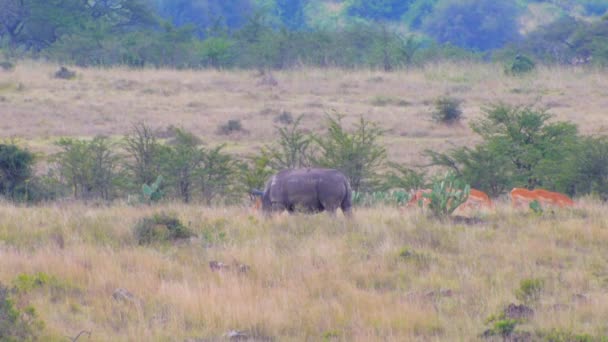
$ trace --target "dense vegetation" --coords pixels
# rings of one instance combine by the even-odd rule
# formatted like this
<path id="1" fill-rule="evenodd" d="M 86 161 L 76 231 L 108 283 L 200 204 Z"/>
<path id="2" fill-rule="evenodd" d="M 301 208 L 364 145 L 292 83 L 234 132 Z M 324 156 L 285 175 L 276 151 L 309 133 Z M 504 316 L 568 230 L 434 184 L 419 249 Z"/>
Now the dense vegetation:
<path id="1" fill-rule="evenodd" d="M 0 2 L 0 50 L 9 59 L 27 56 L 38 57 L 82 65 L 109 65 L 124 64 L 134 66 L 286 68 L 301 64 L 321 66 L 333 65 L 346 67 L 361 66 L 381 67 L 387 70 L 435 59 L 456 58 L 508 57 L 523 52 L 545 62 L 606 64 L 608 60 L 608 21 L 599 18 L 608 8 L 605 2 L 593 0 L 496 2 L 491 0 L 390 1 L 386 0 L 363 1 L 353 0 L 333 2 L 317 0 L 284 1 L 280 0 L 250 0 L 228 1 L 213 0 L 61 1 L 32 1 L 4 0 Z M 532 14 L 531 6 L 541 6 L 544 12 L 555 20 L 529 19 L 536 29 L 526 34 L 521 34 L 520 19 Z"/>
<path id="2" fill-rule="evenodd" d="M 262 188 L 269 175 L 284 168 L 294 167 L 321 166 L 339 169 L 347 175 L 355 192 L 376 196 L 377 192 L 397 189 L 403 193 L 433 183 L 434 177 L 426 178 L 424 169 L 414 169 L 388 161 L 385 147 L 379 142 L 384 133 L 378 124 L 361 118 L 352 131 L 344 127 L 339 116 L 327 116 L 325 134 L 305 133 L 299 126 L 301 117 L 289 124 L 277 126 L 279 140 L 263 148 L 260 153 L 247 159 L 238 159 L 223 151 L 224 145 L 206 147 L 199 138 L 184 129 L 174 128 L 162 132 L 141 124 L 134 126 L 131 132 L 118 143 L 100 135 L 92 139 L 61 138 L 55 143 L 59 151 L 46 159 L 50 168 L 46 175 L 34 175 L 32 171 L 35 160 L 31 153 L 13 144 L 0 144 L 0 184 L 4 197 L 18 201 L 51 200 L 64 197 L 87 200 L 96 199 L 107 201 L 118 199 L 148 203 L 164 199 L 176 199 L 184 202 L 199 201 L 207 204 L 239 202 L 252 188 Z M 544 188 L 575 195 L 594 194 L 606 199 L 608 195 L 608 142 L 604 136 L 580 136 L 574 123 L 566 122 L 552 122 L 550 114 L 530 107 L 515 107 L 502 104 L 487 108 L 484 117 L 473 122 L 472 128 L 483 140 L 475 147 L 459 147 L 445 153 L 426 150 L 431 165 L 452 171 L 458 180 L 496 197 L 507 192 L 513 187 Z M 381 196 L 380 202 L 403 204 L 404 199 L 399 192 Z M 356 204 L 367 202 L 370 195 L 356 195 Z"/>

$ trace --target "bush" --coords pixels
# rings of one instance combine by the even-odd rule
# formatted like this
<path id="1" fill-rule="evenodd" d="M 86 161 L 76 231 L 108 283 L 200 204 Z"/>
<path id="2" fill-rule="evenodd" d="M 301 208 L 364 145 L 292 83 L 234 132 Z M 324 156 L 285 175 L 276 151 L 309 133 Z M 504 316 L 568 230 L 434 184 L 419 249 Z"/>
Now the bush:
<path id="1" fill-rule="evenodd" d="M 162 148 L 158 141 L 152 128 L 143 123 L 136 123 L 132 128 L 130 133 L 124 137 L 123 143 L 127 159 L 125 165 L 131 176 L 136 188 L 145 184 L 150 184 L 154 182 L 160 174 L 161 170 L 162 161 L 160 160 Z"/>
<path id="2" fill-rule="evenodd" d="M 0 341 L 28 341 L 37 340 L 44 327 L 44 322 L 38 319 L 37 314 L 34 308 L 30 306 L 23 308 L 18 307 L 15 300 L 12 295 L 11 290 L 0 283 Z"/>
<path id="3" fill-rule="evenodd" d="M 460 122 L 462 115 L 462 111 L 460 106 L 463 101 L 455 98 L 447 97 L 441 97 L 436 99 L 434 103 L 435 107 L 435 111 L 431 114 L 434 121 L 445 124 L 450 125 Z"/>
<path id="4" fill-rule="evenodd" d="M 506 43 L 518 39 L 518 7 L 514 2 L 489 0 L 464 0 L 462 1 L 447 1 L 441 2 L 431 15 L 425 20 L 424 27 L 428 33 L 442 43 L 450 43 L 462 47 L 484 51 L 501 47 Z"/>
<path id="5" fill-rule="evenodd" d="M 371 191 L 377 184 L 378 170 L 384 165 L 386 157 L 386 149 L 378 142 L 384 132 L 376 123 L 368 121 L 361 117 L 353 133 L 347 132 L 342 125 L 342 116 L 335 117 L 327 116 L 328 125 L 326 135 L 312 137 L 318 148 L 318 154 L 312 158 L 314 164 L 325 167 L 338 169 L 348 177 L 353 191 Z"/>
<path id="6" fill-rule="evenodd" d="M 115 153 L 115 144 L 111 143 L 107 137 L 98 136 L 90 141 L 67 138 L 60 139 L 56 144 L 61 150 L 61 151 L 52 156 L 51 160 L 55 163 L 55 167 L 62 182 L 63 182 L 72 189 L 74 198 L 84 199 L 99 198 L 106 200 L 110 200 L 114 198 L 118 189 L 118 185 L 122 181 L 119 169 L 120 156 Z"/>
<path id="7" fill-rule="evenodd" d="M 520 287 L 515 291 L 515 295 L 517 299 L 527 304 L 530 304 L 538 301 L 542 292 L 544 285 L 544 281 L 541 279 L 532 278 L 530 279 L 525 279 L 520 282 Z"/>
<path id="8" fill-rule="evenodd" d="M 275 117 L 273 121 L 277 123 L 280 123 L 285 125 L 289 125 L 293 123 L 294 121 L 293 116 L 290 112 L 284 111 Z"/>
<path id="9" fill-rule="evenodd" d="M 463 203 L 467 200 L 470 192 L 470 186 L 467 184 L 456 178 L 455 173 L 448 172 L 443 179 L 439 179 L 433 183 L 432 191 L 429 193 L 424 193 L 423 196 L 430 200 L 428 207 L 433 215 L 438 218 L 444 218 L 450 215 Z"/>
<path id="10" fill-rule="evenodd" d="M 240 120 L 236 119 L 230 119 L 232 120 L 228 120 L 225 124 L 219 126 L 218 129 L 218 133 L 224 135 L 229 135 L 236 132 L 240 132 L 244 131 Z"/>
<path id="11" fill-rule="evenodd" d="M 352 197 L 353 205 L 370 207 L 379 205 L 394 206 L 403 206 L 409 201 L 410 197 L 408 193 L 402 190 L 394 190 L 392 191 L 378 191 L 365 193 L 357 192 L 353 192 Z"/>
<path id="12" fill-rule="evenodd" d="M 604 201 L 608 201 L 608 137 L 587 137 L 582 140 L 576 156 L 575 164 L 577 167 L 577 173 L 575 189 L 577 193 L 589 193 L 597 195 Z"/>
<path id="13" fill-rule="evenodd" d="M 143 218 L 137 222 L 134 228 L 134 235 L 139 245 L 143 245 L 158 242 L 165 242 L 180 239 L 186 239 L 194 236 L 190 229 L 183 225 L 179 219 L 175 215 L 162 213 L 149 217 Z"/>
<path id="14" fill-rule="evenodd" d="M 505 69 L 505 74 L 516 75 L 522 75 L 530 72 L 534 70 L 536 66 L 532 59 L 526 56 L 518 54 L 514 59 L 512 63 Z"/>
<path id="15" fill-rule="evenodd" d="M 454 149 L 444 154 L 431 151 L 425 151 L 431 158 L 431 164 L 444 166 L 452 170 L 475 188 L 485 191 L 495 196 L 514 186 L 534 188 L 540 186 L 562 192 L 573 193 L 577 175 L 575 160 L 579 146 L 579 138 L 576 125 L 566 122 L 548 122 L 553 117 L 544 111 L 526 107 L 513 107 L 501 104 L 485 108 L 485 116 L 471 124 L 472 130 L 484 140 L 473 149 L 465 147 Z"/>
<path id="16" fill-rule="evenodd" d="M 264 147 L 263 153 L 267 155 L 272 169 L 279 170 L 290 168 L 298 168 L 310 166 L 310 146 L 313 139 L 299 127 L 303 116 L 299 116 L 291 126 L 287 127 L 277 127 L 276 129 L 279 135 L 279 140 L 277 144 Z"/>
<path id="17" fill-rule="evenodd" d="M 35 159 L 34 154 L 13 144 L 0 144 L 0 194 L 7 198 L 15 200 L 28 199 L 28 191 L 27 184 L 32 175 L 32 170 Z"/>

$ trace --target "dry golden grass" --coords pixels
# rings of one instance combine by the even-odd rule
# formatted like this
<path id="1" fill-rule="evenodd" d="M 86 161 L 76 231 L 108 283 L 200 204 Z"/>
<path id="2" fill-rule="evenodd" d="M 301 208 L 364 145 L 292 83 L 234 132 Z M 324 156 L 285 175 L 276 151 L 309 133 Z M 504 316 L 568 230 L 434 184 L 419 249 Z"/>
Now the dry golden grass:
<path id="1" fill-rule="evenodd" d="M 608 218 L 605 205 L 586 203 L 581 209 L 565 210 L 539 217 L 512 211 L 503 205 L 485 217 L 486 223 L 472 226 L 436 222 L 416 210 L 405 212 L 389 208 L 359 209 L 351 221 L 324 215 L 291 217 L 286 215 L 267 220 L 243 208 L 203 209 L 199 207 L 171 204 L 151 208 L 120 205 L 98 208 L 76 204 L 25 208 L 4 204 L 0 206 L 0 283 L 11 284 L 18 275 L 44 272 L 58 278 L 68 290 L 58 293 L 38 288 L 25 295 L 47 324 L 47 338 L 72 335 L 83 329 L 92 330 L 92 341 L 121 341 L 182 340 L 190 338 L 217 338 L 234 329 L 280 340 L 320 340 L 334 336 L 339 340 L 358 341 L 382 340 L 391 341 L 427 340 L 474 341 L 487 327 L 485 319 L 501 311 L 508 303 L 518 303 L 514 293 L 522 279 L 541 278 L 545 283 L 539 302 L 532 305 L 536 316 L 519 329 L 535 332 L 556 329 L 599 336 L 608 336 L 608 270 L 605 250 L 608 243 Z M 162 210 L 174 212 L 199 235 L 186 242 L 138 247 L 131 230 L 138 219 Z M 133 302 L 116 301 L 111 297 L 116 288 L 126 288 L 137 297 Z M 213 259 L 231 265 L 233 270 L 213 272 L 208 265 Z M 247 264 L 251 269 L 245 274 L 234 271 L 235 264 Z M 589 300 L 575 299 L 580 293 Z"/>
<path id="2" fill-rule="evenodd" d="M 584 133 L 607 133 L 606 110 L 608 106 L 608 71 L 589 68 L 562 67 L 558 68 L 541 67 L 537 72 L 525 77 L 505 77 L 502 65 L 454 63 L 432 64 L 422 68 L 387 73 L 370 70 L 310 69 L 272 72 L 278 84 L 274 86 L 260 84 L 260 75 L 253 71 L 132 70 L 124 68 L 76 68 L 78 78 L 70 81 L 53 79 L 52 75 L 58 66 L 33 62 L 21 62 L 13 72 L 0 72 L 0 127 L 3 137 L 21 137 L 33 150 L 46 151 L 58 136 L 93 136 L 98 134 L 120 136 L 128 131 L 132 123 L 143 121 L 154 127 L 183 126 L 210 143 L 227 142 L 229 151 L 239 154 L 253 153 L 260 145 L 274 140 L 274 119 L 283 111 L 291 112 L 293 116 L 304 115 L 303 126 L 313 131 L 323 128 L 324 114 L 336 111 L 347 115 L 346 123 L 354 122 L 360 115 L 378 122 L 388 131 L 386 141 L 391 159 L 402 162 L 420 162 L 419 153 L 426 148 L 442 150 L 454 145 L 472 144 L 474 138 L 467 122 L 479 116 L 484 105 L 501 101 L 516 105 L 523 104 L 547 108 L 560 119 L 570 120 L 578 124 Z M 463 99 L 464 121 L 460 127 L 444 127 L 429 120 L 435 98 L 446 94 Z M 230 119 L 240 119 L 248 132 L 227 136 L 217 134 L 218 126 Z"/>
<path id="3" fill-rule="evenodd" d="M 485 224 L 466 226 L 433 221 L 418 213 L 386 208 L 357 210 L 355 220 L 332 219 L 324 215 L 287 217 L 265 220 L 241 207 L 209 209 L 173 204 L 149 208 L 117 204 L 105 208 L 73 203 L 24 208 L 0 203 L 0 282 L 11 285 L 18 275 L 44 272 L 61 280 L 64 290 L 36 289 L 25 295 L 47 324 L 47 336 L 58 340 L 84 329 L 93 331 L 91 341 L 178 340 L 198 337 L 217 338 L 233 328 L 282 341 L 335 339 L 347 341 L 474 340 L 487 328 L 486 317 L 499 313 L 506 304 L 517 302 L 514 293 L 522 279 L 541 278 L 545 284 L 534 318 L 521 328 L 530 331 L 563 330 L 606 337 L 608 310 L 608 218 L 605 205 L 586 203 L 581 208 L 538 217 L 516 212 L 499 204 L 497 212 L 484 214 Z M 361 114 L 388 130 L 385 140 L 391 161 L 420 163 L 420 152 L 428 147 L 439 150 L 475 142 L 467 122 L 479 116 L 483 105 L 499 101 L 550 108 L 558 119 L 575 121 L 585 134 L 607 133 L 608 71 L 589 68 L 542 68 L 527 77 L 505 77 L 501 65 L 441 64 L 390 73 L 369 70 L 307 69 L 273 73 L 277 86 L 259 85 L 260 77 L 253 71 L 78 69 L 75 81 L 53 80 L 54 65 L 22 61 L 14 72 L 0 72 L 0 127 L 3 137 L 18 137 L 34 151 L 50 152 L 53 141 L 61 136 L 88 137 L 101 134 L 119 137 L 128 131 L 132 123 L 143 121 L 154 127 L 183 126 L 210 143 L 227 142 L 230 151 L 237 154 L 255 153 L 258 147 L 273 140 L 274 118 L 284 111 L 304 116 L 303 126 L 312 131 L 320 129 L 325 113 L 335 110 L 346 115 L 345 121 L 352 124 Z M 198 238 L 174 244 L 138 246 L 131 231 L 137 219 L 161 210 L 174 212 L 198 234 Z M 465 119 L 460 127 L 442 127 L 429 121 L 433 100 L 447 94 L 463 99 Z M 229 119 L 240 119 L 248 133 L 229 136 L 218 135 L 216 129 Z M 209 264 L 213 260 L 250 265 L 249 273 L 211 271 Z M 118 302 L 111 297 L 116 288 L 126 288 L 138 298 L 132 302 Z"/>

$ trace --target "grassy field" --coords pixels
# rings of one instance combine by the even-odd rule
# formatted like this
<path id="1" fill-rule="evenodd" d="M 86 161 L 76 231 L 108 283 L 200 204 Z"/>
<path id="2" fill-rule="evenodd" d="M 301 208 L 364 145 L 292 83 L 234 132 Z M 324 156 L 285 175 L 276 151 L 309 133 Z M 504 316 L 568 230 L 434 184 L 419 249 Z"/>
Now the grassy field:
<path id="1" fill-rule="evenodd" d="M 547 211 L 542 215 L 514 211 L 499 201 L 496 211 L 477 215 L 482 222 L 472 225 L 437 221 L 416 210 L 388 208 L 357 209 L 353 220 L 325 216 L 281 216 L 266 220 L 246 207 L 204 208 L 198 205 L 166 204 L 149 207 L 116 203 L 106 207 L 67 202 L 29 207 L 0 203 L 0 283 L 19 289 L 18 303 L 33 306 L 46 326 L 42 340 L 64 341 L 84 330 L 93 332 L 78 341 L 216 340 L 235 329 L 259 340 L 292 341 L 312 340 L 473 341 L 493 325 L 487 318 L 498 315 L 510 304 L 525 304 L 535 311 L 533 317 L 517 325 L 516 330 L 530 333 L 528 339 L 548 340 L 551 333 L 571 342 L 576 334 L 589 334 L 591 340 L 608 336 L 608 207 L 582 198 L 575 209 Z M 484 105 L 497 102 L 545 107 L 559 119 L 574 121 L 585 134 L 608 134 L 608 71 L 588 68 L 544 68 L 526 77 L 505 77 L 501 65 L 441 64 L 395 72 L 304 69 L 271 73 L 272 80 L 253 71 L 200 71 L 104 69 L 77 69 L 76 80 L 57 80 L 51 76 L 58 66 L 22 61 L 13 72 L 0 72 L 0 128 L 3 138 L 19 138 L 19 143 L 41 153 L 53 152 L 53 142 L 61 136 L 90 137 L 101 134 L 119 138 L 136 122 L 144 121 L 153 127 L 183 126 L 211 144 L 228 142 L 228 151 L 241 156 L 256 152 L 260 146 L 273 140 L 275 120 L 283 111 L 304 116 L 303 126 L 312 132 L 320 128 L 325 114 L 335 111 L 345 114 L 347 124 L 362 116 L 377 122 L 388 131 L 384 139 L 391 161 L 421 163 L 420 152 L 427 148 L 442 150 L 476 141 L 467 123 L 479 116 Z M 139 246 L 132 232 L 137 220 L 161 212 L 172 212 L 198 235 L 188 240 Z M 462 99 L 465 118 L 461 125 L 445 127 L 429 121 L 434 99 L 447 94 Z M 240 119 L 246 131 L 230 135 L 218 134 L 218 127 L 230 119 Z M 527 299 L 520 294 L 535 279 L 542 285 Z M 134 297 L 118 300 L 112 296 L 119 287 L 128 290 Z M 226 263 L 228 269 L 212 270 L 211 261 Z"/>
<path id="2" fill-rule="evenodd" d="M 346 123 L 354 122 L 360 116 L 376 121 L 387 131 L 385 139 L 391 161 L 420 163 L 420 152 L 427 148 L 443 150 L 455 145 L 471 144 L 475 139 L 467 123 L 478 117 L 484 105 L 501 101 L 514 105 L 533 105 L 547 109 L 559 119 L 574 121 L 584 134 L 607 133 L 606 109 L 608 105 L 608 71 L 582 68 L 543 68 L 525 77 L 505 77 L 502 65 L 464 64 L 433 64 L 426 67 L 389 73 L 367 70 L 307 69 L 271 73 L 276 85 L 254 71 L 131 70 L 122 68 L 100 69 L 76 69 L 77 79 L 68 81 L 52 78 L 57 66 L 24 61 L 12 72 L 0 72 L 0 127 L 3 137 L 19 137 L 34 150 L 45 152 L 52 150 L 52 142 L 61 136 L 88 137 L 96 135 L 121 136 L 129 131 L 133 123 L 143 121 L 153 127 L 182 126 L 196 134 L 209 143 L 228 142 L 228 150 L 240 155 L 256 152 L 262 144 L 273 141 L 277 116 L 286 111 L 295 116 L 304 115 L 302 125 L 313 132 L 324 127 L 324 116 L 335 111 L 346 115 Z M 434 101 L 442 95 L 450 95 L 463 100 L 464 119 L 461 125 L 449 128 L 433 123 L 430 119 Z M 218 127 L 231 119 L 240 120 L 246 132 L 229 135 L 218 134 Z"/>
<path id="3" fill-rule="evenodd" d="M 438 222 L 415 210 L 407 212 L 389 208 L 358 210 L 353 221 L 325 216 L 285 216 L 265 220 L 243 208 L 204 209 L 197 206 L 130 207 L 121 205 L 99 208 L 77 205 L 25 208 L 0 205 L 0 259 L 0 282 L 12 285 L 17 277 L 43 272 L 56 278 L 52 283 L 30 289 L 24 297 L 38 310 L 50 336 L 76 335 L 80 330 L 90 330 L 92 341 L 215 339 L 232 330 L 246 331 L 259 339 L 270 338 L 293 341 L 330 339 L 354 341 L 383 340 L 474 340 L 489 327 L 484 321 L 511 303 L 520 303 L 516 294 L 522 279 L 542 279 L 539 299 L 527 304 L 535 311 L 533 318 L 516 329 L 539 334 L 555 330 L 595 336 L 608 336 L 608 273 L 606 247 L 608 243 L 608 219 L 605 206 L 587 202 L 582 209 L 563 210 L 540 217 L 516 212 L 500 204 L 496 212 L 484 216 L 485 223 L 470 226 Z M 199 236 L 182 242 L 138 246 L 131 229 L 139 218 L 161 211 L 175 212 Z M 135 296 L 132 300 L 117 300 L 111 297 L 117 288 L 125 288 Z M 213 272 L 208 263 L 215 260 L 227 264 L 230 269 Z M 248 265 L 247 272 L 238 272 L 238 265 Z"/>

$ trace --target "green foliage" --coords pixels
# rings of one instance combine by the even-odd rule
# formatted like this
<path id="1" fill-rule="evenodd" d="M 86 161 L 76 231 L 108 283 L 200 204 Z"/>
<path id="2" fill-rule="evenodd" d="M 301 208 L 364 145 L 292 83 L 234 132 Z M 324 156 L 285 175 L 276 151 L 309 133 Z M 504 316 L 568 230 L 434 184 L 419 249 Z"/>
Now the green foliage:
<path id="1" fill-rule="evenodd" d="M 11 290 L 0 283 L 0 341 L 6 342 L 29 341 L 36 341 L 44 329 L 44 322 L 38 319 L 36 311 L 31 305 L 23 308 L 19 307 L 15 299 Z"/>
<path id="2" fill-rule="evenodd" d="M 232 61 L 234 51 L 233 48 L 235 42 L 229 38 L 221 37 L 210 37 L 201 42 L 200 51 L 204 65 L 210 66 L 214 68 L 219 68 L 229 66 Z"/>
<path id="3" fill-rule="evenodd" d="M 32 170 L 35 159 L 34 154 L 27 150 L 19 147 L 14 144 L 0 144 L 0 195 L 13 200 L 29 200 L 28 189 L 28 182 L 32 176 Z"/>
<path id="4" fill-rule="evenodd" d="M 159 213 L 161 214 L 156 214 L 151 217 L 146 217 L 139 220 L 136 224 L 133 230 L 135 238 L 139 245 L 143 245 L 160 242 L 165 242 L 180 239 L 186 239 L 194 236 L 190 229 L 182 224 L 180 220 L 173 214 Z"/>
<path id="5" fill-rule="evenodd" d="M 511 64 L 506 67 L 505 73 L 512 75 L 521 75 L 526 74 L 534 70 L 536 66 L 532 59 L 526 56 L 522 55 L 517 55 L 514 59 Z"/>
<path id="6" fill-rule="evenodd" d="M 480 50 L 487 50 L 502 47 L 505 43 L 515 40 L 518 36 L 518 7 L 513 1 L 476 0 L 463 0 L 461 1 L 444 1 L 439 4 L 431 16 L 427 17 L 424 25 L 425 31 L 442 43 L 450 43 L 462 47 Z"/>
<path id="7" fill-rule="evenodd" d="M 242 126 L 241 121 L 237 119 L 231 119 L 226 122 L 226 123 L 219 126 L 217 131 L 221 134 L 225 135 L 229 135 L 236 132 L 240 132 L 244 130 Z"/>
<path id="8" fill-rule="evenodd" d="M 279 135 L 279 139 L 276 145 L 270 145 L 263 148 L 263 154 L 267 155 L 272 169 L 279 170 L 293 168 L 298 168 L 310 166 L 310 154 L 309 150 L 312 138 L 302 130 L 299 126 L 303 116 L 299 116 L 289 127 L 276 127 L 276 130 Z"/>
<path id="9" fill-rule="evenodd" d="M 265 187 L 265 183 L 272 174 L 277 170 L 272 169 L 270 158 L 268 155 L 262 154 L 251 158 L 248 162 L 242 163 L 240 169 L 241 181 L 247 190 L 256 189 L 262 189 Z"/>
<path id="10" fill-rule="evenodd" d="M 201 141 L 191 133 L 181 129 L 175 129 L 175 136 L 163 150 L 162 158 L 163 162 L 163 172 L 179 198 L 187 204 L 192 198 L 197 176 L 197 172 L 200 168 L 204 154 L 204 150 L 200 147 Z"/>
<path id="11" fill-rule="evenodd" d="M 74 198 L 86 199 L 99 198 L 106 200 L 111 200 L 118 184 L 121 180 L 119 168 L 120 157 L 114 151 L 114 145 L 105 137 L 99 136 L 90 141 L 67 138 L 60 139 L 55 145 L 61 150 L 52 157 L 56 169 L 62 182 L 71 188 Z"/>
<path id="12" fill-rule="evenodd" d="M 429 207 L 430 210 L 433 215 L 438 218 L 444 218 L 450 215 L 463 203 L 467 200 L 470 193 L 470 186 L 457 178 L 455 174 L 449 171 L 443 178 L 436 181 L 433 184 L 431 192 L 422 195 L 430 200 Z"/>
<path id="13" fill-rule="evenodd" d="M 412 1 L 410 0 L 348 0 L 347 10 L 350 15 L 377 20 L 387 19 L 392 20 L 398 20 L 408 9 Z"/>
<path id="14" fill-rule="evenodd" d="M 201 166 L 197 172 L 201 188 L 201 195 L 206 204 L 209 205 L 218 197 L 226 197 L 234 193 L 238 189 L 235 189 L 235 182 L 232 180 L 238 172 L 238 163 L 233 157 L 223 151 L 225 145 L 220 145 L 214 148 L 204 150 L 202 155 Z"/>
<path id="15" fill-rule="evenodd" d="M 150 203 L 159 201 L 163 196 L 164 194 L 161 188 L 161 186 L 163 179 L 162 175 L 159 175 L 155 181 L 155 182 L 149 185 L 145 184 L 142 185 L 142 201 L 146 203 Z"/>
<path id="16" fill-rule="evenodd" d="M 382 189 L 401 189 L 407 191 L 415 189 L 423 188 L 425 183 L 425 174 L 422 172 L 414 170 L 404 165 L 392 162 L 387 162 L 388 168 L 385 174 L 382 175 L 382 182 L 378 185 Z"/>
<path id="17" fill-rule="evenodd" d="M 43 272 L 39 272 L 34 274 L 19 274 L 15 279 L 13 283 L 16 290 L 21 293 L 27 293 L 35 289 L 54 284 L 58 284 L 58 280 L 53 276 Z"/>
<path id="18" fill-rule="evenodd" d="M 535 278 L 531 278 L 529 279 L 523 279 L 520 283 L 519 288 L 515 290 L 515 295 L 517 299 L 527 304 L 534 303 L 538 301 L 542 292 L 544 285 L 544 280 Z"/>
<path id="19" fill-rule="evenodd" d="M 472 124 L 472 129 L 484 139 L 486 145 L 494 153 L 508 157 L 511 162 L 509 165 L 514 173 L 513 178 L 516 184 L 526 184 L 531 188 L 539 186 L 554 188 L 562 192 L 569 190 L 567 183 L 572 181 L 573 176 L 569 169 L 564 167 L 565 162 L 573 156 L 578 138 L 576 125 L 566 122 L 548 123 L 552 116 L 545 112 L 526 107 L 522 108 L 498 105 L 486 109 L 486 116 Z"/>
<path id="20" fill-rule="evenodd" d="M 453 149 L 447 153 L 425 152 L 431 159 L 431 165 L 440 165 L 452 170 L 475 188 L 488 192 L 491 196 L 495 196 L 514 186 L 540 187 L 555 189 L 561 192 L 572 192 L 577 180 L 576 158 L 580 139 L 575 125 L 567 122 L 549 122 L 552 116 L 545 112 L 526 107 L 515 107 L 502 104 L 486 108 L 484 117 L 472 123 L 471 127 L 484 141 L 472 149 L 466 147 Z"/>
<path id="21" fill-rule="evenodd" d="M 136 186 L 153 183 L 157 179 L 160 172 L 162 163 L 160 159 L 162 147 L 157 140 L 153 130 L 148 126 L 143 123 L 138 123 L 133 126 L 131 131 L 128 135 L 124 137 L 124 147 L 126 154 L 126 161 L 125 166 L 130 173 Z"/>
<path id="22" fill-rule="evenodd" d="M 358 206 L 363 206 L 370 207 L 379 205 L 396 206 L 402 206 L 408 202 L 410 198 L 409 194 L 402 190 L 394 190 L 392 191 L 378 191 L 362 193 L 353 191 L 352 197 L 352 201 L 353 205 Z"/>
<path id="23" fill-rule="evenodd" d="M 445 124 L 450 125 L 460 122 L 462 115 L 462 111 L 460 107 L 462 100 L 450 97 L 444 96 L 436 99 L 434 103 L 435 107 L 435 111 L 432 112 L 432 119 L 437 122 Z"/>
<path id="24" fill-rule="evenodd" d="M 384 132 L 376 123 L 368 121 L 361 117 L 356 125 L 353 133 L 347 132 L 341 123 L 343 116 L 339 115 L 335 117 L 327 116 L 327 131 L 325 135 L 314 135 L 313 139 L 319 149 L 318 154 L 313 159 L 314 164 L 325 167 L 338 169 L 344 173 L 350 181 L 353 191 L 367 191 L 373 188 L 378 175 L 378 171 L 384 164 L 386 157 L 386 149 L 378 142 Z"/>
<path id="25" fill-rule="evenodd" d="M 566 64 L 585 64 L 608 65 L 608 21 L 602 20 L 589 21 L 568 16 L 563 17 L 530 33 L 521 43 L 513 45 L 518 51 L 522 51 L 540 60 L 551 62 Z"/>
<path id="26" fill-rule="evenodd" d="M 536 199 L 529 204 L 530 211 L 531 210 L 534 214 L 538 215 L 542 215 L 544 210 L 543 209 L 540 203 Z"/>
<path id="27" fill-rule="evenodd" d="M 543 333 L 543 341 L 550 342 L 587 342 L 602 341 L 606 341 L 606 337 L 599 338 L 595 338 L 588 334 L 579 334 L 564 330 L 558 329 L 553 329 L 547 333 Z"/>
<path id="28" fill-rule="evenodd" d="M 501 319 L 503 320 L 498 320 L 493 323 L 493 326 L 492 331 L 497 335 L 504 337 L 510 336 L 514 331 L 516 326 L 519 323 L 515 320 L 509 319 Z"/>
<path id="29" fill-rule="evenodd" d="M 576 157 L 574 163 L 577 168 L 577 174 L 575 187 L 577 193 L 590 193 L 598 196 L 606 202 L 608 199 L 608 137 L 587 137 L 582 139 L 576 153 Z"/>

